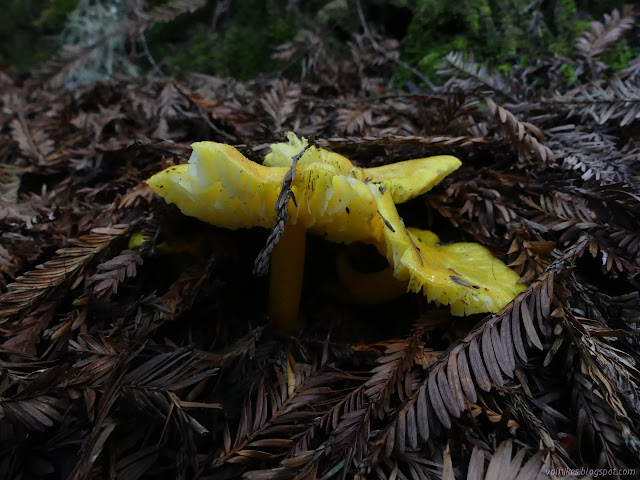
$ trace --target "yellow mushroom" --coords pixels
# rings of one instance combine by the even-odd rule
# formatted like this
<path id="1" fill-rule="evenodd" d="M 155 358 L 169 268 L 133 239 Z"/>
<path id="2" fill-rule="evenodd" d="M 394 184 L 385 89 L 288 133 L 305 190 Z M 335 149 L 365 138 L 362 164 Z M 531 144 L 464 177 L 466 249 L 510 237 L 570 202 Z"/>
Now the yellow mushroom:
<path id="1" fill-rule="evenodd" d="M 361 242 L 372 244 L 386 257 L 396 278 L 407 283 L 411 292 L 423 291 L 430 301 L 451 306 L 453 315 L 497 311 L 523 290 L 518 275 L 492 256 L 483 246 L 469 243 L 439 245 L 437 236 L 430 232 L 406 228 L 394 205 L 425 193 L 460 166 L 460 160 L 451 156 L 439 156 L 406 161 L 380 167 L 364 169 L 354 166 L 346 157 L 311 145 L 300 158 L 290 187 L 296 201 L 290 200 L 284 233 L 271 256 L 269 313 L 276 326 L 292 332 L 297 325 L 304 259 L 305 233 L 323 236 L 331 241 L 344 243 Z M 289 133 L 289 143 L 274 144 L 263 165 L 252 162 L 231 146 L 212 142 L 193 143 L 193 153 L 188 164 L 171 167 L 153 176 L 147 183 L 168 202 L 176 204 L 183 213 L 221 227 L 233 229 L 260 226 L 271 229 L 276 223 L 276 204 L 286 173 L 291 169 L 293 157 L 306 149 L 307 141 Z"/>
<path id="2" fill-rule="evenodd" d="M 351 264 L 348 253 L 344 251 L 336 257 L 336 272 L 338 281 L 338 285 L 331 285 L 328 290 L 336 297 L 350 303 L 372 305 L 385 303 L 394 300 L 407 292 L 408 288 L 408 281 L 401 281 L 394 277 L 394 269 L 390 265 L 373 271 L 362 271 Z M 372 264 L 378 263 L 377 259 L 367 258 Z M 371 265 L 364 264 L 364 269 L 369 270 Z"/>

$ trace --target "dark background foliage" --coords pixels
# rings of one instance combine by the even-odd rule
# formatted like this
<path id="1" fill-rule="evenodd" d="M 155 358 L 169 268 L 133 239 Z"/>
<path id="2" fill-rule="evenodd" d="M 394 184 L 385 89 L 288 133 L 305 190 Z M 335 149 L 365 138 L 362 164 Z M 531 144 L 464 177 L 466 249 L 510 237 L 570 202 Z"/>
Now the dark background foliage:
<path id="1" fill-rule="evenodd" d="M 538 57 L 554 54 L 571 54 L 575 40 L 588 26 L 589 22 L 616 8 L 621 9 L 625 2 L 617 0 L 602 2 L 566 0 L 538 1 L 515 0 L 446 2 L 441 0 L 375 0 L 363 3 L 368 18 L 382 34 L 403 42 L 402 58 L 433 79 L 439 60 L 450 51 L 456 50 L 474 54 L 477 60 L 486 61 L 503 71 L 512 69 L 514 64 L 526 66 L 533 65 Z M 345 54 L 345 41 L 361 28 L 350 1 L 223 0 L 205 2 L 198 11 L 175 18 L 172 22 L 153 25 L 145 36 L 152 57 L 171 74 L 190 71 L 247 79 L 262 73 L 282 70 L 282 65 L 272 59 L 273 50 L 279 45 L 294 40 L 301 30 L 313 31 L 321 35 L 334 55 Z M 24 73 L 53 54 L 66 38 L 60 36 L 70 13 L 78 6 L 80 0 L 28 1 L 6 0 L 0 25 L 0 62 L 18 73 Z M 639 40 L 630 36 L 622 39 L 608 54 L 608 64 L 619 71 L 631 58 Z M 163 0 L 125 2 L 85 2 L 89 4 L 112 5 L 125 12 L 142 7 L 148 10 L 182 2 Z M 394 73 L 398 85 L 413 78 L 404 69 Z M 102 28 L 97 18 L 88 21 L 98 33 Z M 139 63 L 146 68 L 150 67 L 142 55 Z M 133 42 L 140 40 L 131 36 Z"/>

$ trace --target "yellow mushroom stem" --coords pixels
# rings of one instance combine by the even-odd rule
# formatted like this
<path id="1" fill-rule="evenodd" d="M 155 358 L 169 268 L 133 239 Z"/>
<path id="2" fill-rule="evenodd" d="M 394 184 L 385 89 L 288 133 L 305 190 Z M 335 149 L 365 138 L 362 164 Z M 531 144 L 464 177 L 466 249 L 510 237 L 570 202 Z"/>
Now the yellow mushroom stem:
<path id="1" fill-rule="evenodd" d="M 382 304 L 393 300 L 407 293 L 409 281 L 400 281 L 394 277 L 394 269 L 389 265 L 379 271 L 368 273 L 362 272 L 353 267 L 350 263 L 345 253 L 341 253 L 336 260 L 336 269 L 339 282 L 342 288 L 336 290 L 336 294 L 342 299 L 357 304 Z"/>
<path id="2" fill-rule="evenodd" d="M 306 228 L 301 224 L 287 224 L 281 237 L 271 254 L 270 265 L 270 279 L 268 309 L 268 314 L 272 323 L 277 329 L 289 333 L 296 333 L 298 326 L 298 319 L 304 271 Z"/>

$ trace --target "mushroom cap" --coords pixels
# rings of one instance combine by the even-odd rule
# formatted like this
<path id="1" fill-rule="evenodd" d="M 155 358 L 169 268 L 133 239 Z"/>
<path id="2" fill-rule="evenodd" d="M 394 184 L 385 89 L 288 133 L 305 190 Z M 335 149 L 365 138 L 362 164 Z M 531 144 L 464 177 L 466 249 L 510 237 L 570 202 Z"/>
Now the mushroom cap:
<path id="1" fill-rule="evenodd" d="M 370 189 L 376 198 L 380 216 L 384 218 L 385 228 L 383 232 L 384 239 L 379 248 L 394 268 L 394 276 L 400 280 L 409 280 L 409 290 L 416 292 L 423 291 L 429 301 L 450 306 L 452 315 L 465 315 L 474 313 L 497 312 L 527 287 L 519 283 L 520 276 L 493 256 L 487 248 L 475 243 L 455 243 L 448 245 L 440 245 L 438 236 L 433 232 L 412 228 L 406 228 L 397 211 L 391 194 L 373 186 Z"/>
<path id="2" fill-rule="evenodd" d="M 357 241 L 374 244 L 392 265 L 396 278 L 409 281 L 409 289 L 415 292 L 422 290 L 430 301 L 451 306 L 453 315 L 498 311 L 524 289 L 518 275 L 492 256 L 486 248 L 471 242 L 440 246 L 438 237 L 432 232 L 406 228 L 394 205 L 425 193 L 462 164 L 457 158 L 447 155 L 406 161 L 374 168 L 360 168 L 353 165 L 346 157 L 311 145 L 299 159 L 291 187 L 295 200 L 289 201 L 288 224 L 301 224 L 313 234 L 325 236 L 329 241 L 349 243 Z M 292 158 L 306 147 L 307 141 L 289 133 L 289 143 L 274 144 L 263 165 L 250 161 L 232 146 L 211 142 L 196 142 L 188 164 L 170 167 L 149 179 L 147 183 L 169 203 L 175 203 L 183 213 L 224 228 L 273 227 L 277 221 L 275 208 L 285 175 L 292 165 Z"/>
<path id="3" fill-rule="evenodd" d="M 356 241 L 375 243 L 380 239 L 382 224 L 375 220 L 377 216 L 376 202 L 366 185 L 369 181 L 376 182 L 390 190 L 395 200 L 405 201 L 429 190 L 461 164 L 457 157 L 441 156 L 414 160 L 368 169 L 357 168 L 344 156 L 313 146 L 308 148 L 297 164 L 296 176 L 291 185 L 296 202 L 290 201 L 288 223 L 301 223 L 314 234 L 326 236 L 329 241 L 348 243 Z M 176 204 L 184 214 L 195 217 L 220 227 L 232 229 L 256 227 L 272 228 L 276 221 L 275 207 L 284 176 L 291 167 L 293 157 L 305 148 L 307 141 L 289 133 L 290 142 L 274 144 L 263 165 L 250 161 L 232 146 L 213 142 L 199 142 L 192 145 L 193 151 L 188 164 L 170 167 L 150 178 L 147 183 L 168 202 Z"/>
<path id="4" fill-rule="evenodd" d="M 518 274 L 492 255 L 488 249 L 476 243 L 463 242 L 446 245 L 438 245 L 438 238 L 432 232 L 409 228 L 408 231 L 419 251 L 423 262 L 417 262 L 413 252 L 405 253 L 401 261 L 411 272 L 410 290 L 419 291 L 421 285 L 428 299 L 444 305 L 450 305 L 452 315 L 466 315 L 474 313 L 497 312 L 507 304 L 517 295 L 526 289 L 526 286 L 518 282 L 520 278 Z M 424 257 L 429 258 L 428 267 L 424 265 Z M 425 234 L 427 239 L 423 241 Z"/>
<path id="5" fill-rule="evenodd" d="M 213 142 L 199 142 L 192 145 L 193 151 L 188 163 L 167 168 L 151 177 L 147 182 L 155 192 L 162 196 L 169 203 L 174 203 L 186 215 L 192 216 L 211 224 L 228 229 L 248 228 L 257 226 L 272 228 L 276 222 L 275 204 L 282 185 L 282 179 L 288 169 L 283 167 L 267 167 L 250 161 L 232 146 Z"/>
<path id="6" fill-rule="evenodd" d="M 427 192 L 460 166 L 460 160 L 450 155 L 443 155 L 405 161 L 372 168 L 360 168 L 355 166 L 346 157 L 328 150 L 312 146 L 304 154 L 298 162 L 298 167 L 311 164 L 323 164 L 333 166 L 337 174 L 363 181 L 378 183 L 382 185 L 391 192 L 393 199 L 396 204 L 405 202 Z M 270 166 L 291 168 L 293 158 L 309 144 L 306 138 L 300 139 L 290 131 L 288 135 L 289 143 L 280 143 L 271 145 L 272 152 L 265 157 L 264 165 Z"/>

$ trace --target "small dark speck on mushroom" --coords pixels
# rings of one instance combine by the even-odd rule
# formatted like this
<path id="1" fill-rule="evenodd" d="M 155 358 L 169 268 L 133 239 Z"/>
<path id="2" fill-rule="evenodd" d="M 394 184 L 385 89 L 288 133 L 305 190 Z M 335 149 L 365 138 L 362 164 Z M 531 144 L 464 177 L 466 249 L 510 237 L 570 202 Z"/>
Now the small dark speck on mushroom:
<path id="1" fill-rule="evenodd" d="M 450 278 L 457 284 L 476 289 L 480 289 L 482 287 L 475 285 L 473 285 L 462 279 L 451 274 Z"/>
<path id="2" fill-rule="evenodd" d="M 349 214 L 350 212 L 350 211 L 348 207 L 345 207 L 346 213 Z"/>
<path id="3" fill-rule="evenodd" d="M 379 210 L 377 212 L 385 224 L 391 231 L 395 233 L 395 230 L 389 221 L 383 216 L 382 215 Z"/>

